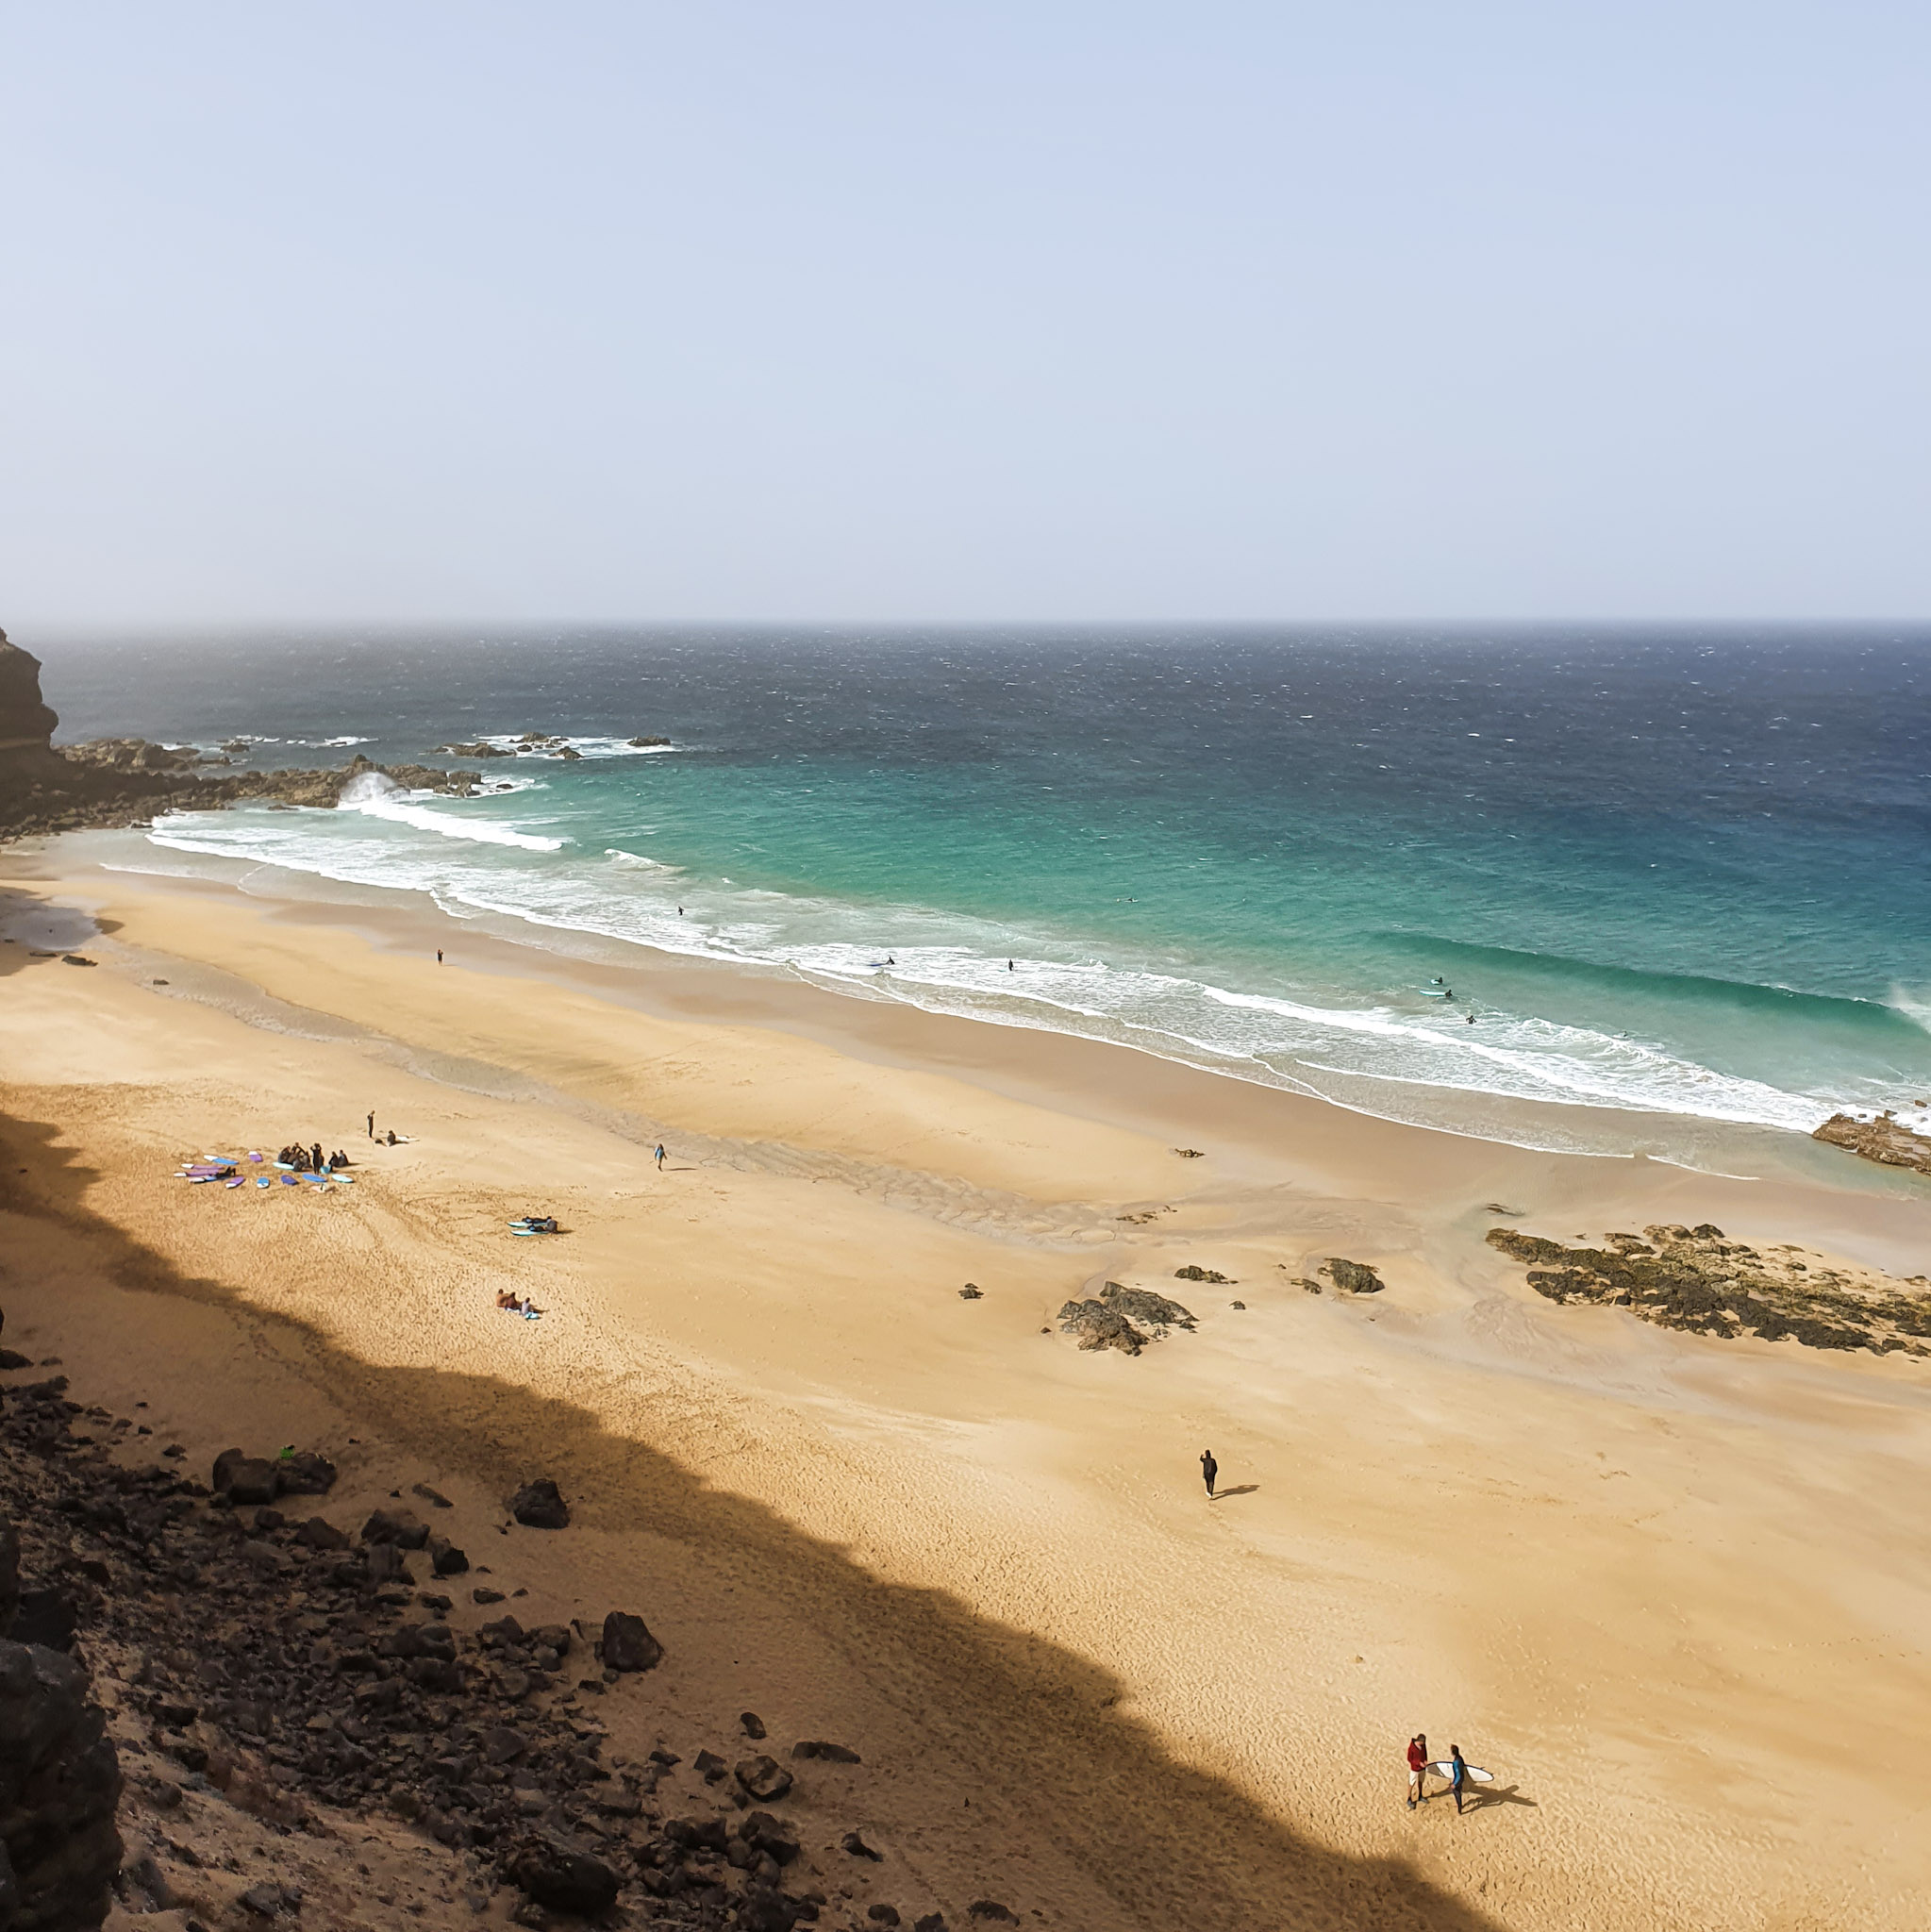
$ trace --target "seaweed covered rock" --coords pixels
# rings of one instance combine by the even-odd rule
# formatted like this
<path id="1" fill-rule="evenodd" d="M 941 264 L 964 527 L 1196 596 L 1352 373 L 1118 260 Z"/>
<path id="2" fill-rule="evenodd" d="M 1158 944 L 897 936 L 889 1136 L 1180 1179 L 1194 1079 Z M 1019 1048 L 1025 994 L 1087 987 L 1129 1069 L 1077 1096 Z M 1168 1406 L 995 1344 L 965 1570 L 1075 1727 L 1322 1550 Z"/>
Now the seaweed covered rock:
<path id="1" fill-rule="evenodd" d="M 1063 1304 L 1057 1317 L 1061 1332 L 1077 1338 L 1079 1347 L 1087 1352 L 1112 1348 L 1136 1357 L 1150 1340 L 1124 1316 L 1100 1300 L 1070 1300 Z"/>
<path id="2" fill-rule="evenodd" d="M 1161 1339 L 1170 1327 L 1178 1326 L 1190 1331 L 1196 1328 L 1196 1318 L 1183 1305 L 1150 1291 L 1128 1289 L 1118 1283 L 1108 1281 L 1103 1288 L 1100 1299 L 1110 1309 L 1152 1332 L 1154 1339 Z"/>
<path id="3" fill-rule="evenodd" d="M 1499 1226 L 1489 1231 L 1487 1243 L 1527 1266 L 1526 1284 L 1552 1302 L 1618 1306 L 1656 1325 L 1722 1337 L 1751 1334 L 1771 1341 L 1792 1339 L 1808 1347 L 1931 1355 L 1931 1294 L 1920 1285 L 1881 1277 L 1852 1280 L 1826 1265 L 1796 1259 L 1794 1249 L 1766 1257 L 1745 1243 L 1729 1241 L 1715 1224 L 1656 1224 L 1634 1234 L 1609 1234 L 1603 1247 L 1573 1246 Z"/>
<path id="4" fill-rule="evenodd" d="M 1338 1289 L 1353 1294 L 1371 1294 L 1382 1291 L 1385 1286 L 1373 1267 L 1341 1257 L 1330 1257 L 1319 1272 L 1325 1274 Z"/>
<path id="5" fill-rule="evenodd" d="M 1189 1264 L 1175 1270 L 1174 1278 L 1213 1285 L 1228 1285 L 1230 1278 L 1216 1271 L 1207 1269 L 1197 1264 Z"/>

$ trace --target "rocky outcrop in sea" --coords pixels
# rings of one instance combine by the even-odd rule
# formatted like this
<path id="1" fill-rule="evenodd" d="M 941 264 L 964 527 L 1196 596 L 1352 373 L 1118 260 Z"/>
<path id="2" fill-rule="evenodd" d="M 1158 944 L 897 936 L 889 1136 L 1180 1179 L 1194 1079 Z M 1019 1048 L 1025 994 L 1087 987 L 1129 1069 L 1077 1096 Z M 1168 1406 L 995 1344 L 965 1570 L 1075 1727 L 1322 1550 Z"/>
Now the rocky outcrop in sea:
<path id="1" fill-rule="evenodd" d="M 1889 1113 L 1869 1121 L 1839 1112 L 1814 1130 L 1812 1138 L 1846 1150 L 1877 1163 L 1931 1174 L 1931 1135 L 1911 1130 Z M 1926 1117 L 1926 1125 L 1931 1127 L 1931 1116 Z"/>
<path id="2" fill-rule="evenodd" d="M 195 752 L 136 739 L 107 739 L 57 749 L 51 741 L 58 716 L 42 699 L 39 661 L 0 635 L 0 841 L 78 829 L 142 824 L 171 811 L 209 809 L 243 800 L 295 806 L 334 807 L 349 780 L 367 773 L 382 773 L 402 788 L 467 797 L 481 786 L 480 774 L 411 765 L 382 767 L 358 755 L 341 768 L 265 770 L 236 769 L 226 763 L 229 752 L 247 745 L 225 747 L 215 772 Z"/>

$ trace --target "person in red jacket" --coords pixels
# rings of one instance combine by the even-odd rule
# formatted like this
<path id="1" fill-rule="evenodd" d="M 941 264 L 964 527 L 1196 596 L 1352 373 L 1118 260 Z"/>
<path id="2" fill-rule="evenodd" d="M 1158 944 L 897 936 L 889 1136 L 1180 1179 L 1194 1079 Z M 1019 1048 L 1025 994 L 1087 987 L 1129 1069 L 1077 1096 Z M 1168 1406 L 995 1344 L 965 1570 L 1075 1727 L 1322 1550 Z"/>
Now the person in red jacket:
<path id="1" fill-rule="evenodd" d="M 1408 1778 L 1407 1807 L 1412 1809 L 1425 1795 L 1423 1790 L 1423 1775 L 1428 1760 L 1425 1734 L 1418 1734 L 1410 1740 L 1407 1753 Z"/>

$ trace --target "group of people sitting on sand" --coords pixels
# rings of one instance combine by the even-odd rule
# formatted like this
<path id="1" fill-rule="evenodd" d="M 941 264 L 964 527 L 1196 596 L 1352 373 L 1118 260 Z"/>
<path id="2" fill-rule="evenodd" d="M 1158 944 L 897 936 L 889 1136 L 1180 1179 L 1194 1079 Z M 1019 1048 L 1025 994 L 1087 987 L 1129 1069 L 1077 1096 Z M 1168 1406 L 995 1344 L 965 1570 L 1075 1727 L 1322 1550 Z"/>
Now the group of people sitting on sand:
<path id="1" fill-rule="evenodd" d="M 321 1145 L 318 1141 L 308 1148 L 296 1144 L 282 1148 L 275 1158 L 279 1163 L 299 1173 L 325 1174 L 344 1169 L 352 1165 L 345 1151 L 338 1150 L 325 1157 Z"/>
<path id="2" fill-rule="evenodd" d="M 512 1290 L 498 1291 L 495 1300 L 499 1309 L 518 1313 L 527 1320 L 537 1320 L 542 1312 L 526 1296 L 519 1297 Z"/>

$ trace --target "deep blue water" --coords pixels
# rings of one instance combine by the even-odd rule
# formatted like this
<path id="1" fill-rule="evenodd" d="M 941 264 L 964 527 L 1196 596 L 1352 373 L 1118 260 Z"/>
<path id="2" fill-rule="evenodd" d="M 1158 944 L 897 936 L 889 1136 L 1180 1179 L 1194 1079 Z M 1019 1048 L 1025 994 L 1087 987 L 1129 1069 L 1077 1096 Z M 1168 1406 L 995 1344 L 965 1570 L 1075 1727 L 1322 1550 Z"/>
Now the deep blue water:
<path id="1" fill-rule="evenodd" d="M 202 744 L 246 735 L 258 763 L 315 763 L 314 744 L 353 738 L 371 758 L 422 759 L 446 739 L 557 731 L 587 755 L 495 760 L 481 768 L 519 789 L 466 802 L 375 796 L 339 812 L 241 811 L 170 822 L 151 862 L 188 866 L 209 855 L 431 893 L 453 913 L 774 965 L 877 997 L 1113 1038 L 1396 1116 L 1494 1129 L 1496 1096 L 1617 1107 L 1606 1143 L 1670 1148 L 1665 1116 L 1806 1129 L 1840 1105 L 1871 1108 L 1931 1097 L 1931 629 L 1828 631 L 907 633 L 591 631 L 473 638 L 408 634 L 90 644 L 42 654 L 65 737 L 128 732 Z M 622 741 L 661 732 L 674 749 L 639 754 Z"/>

